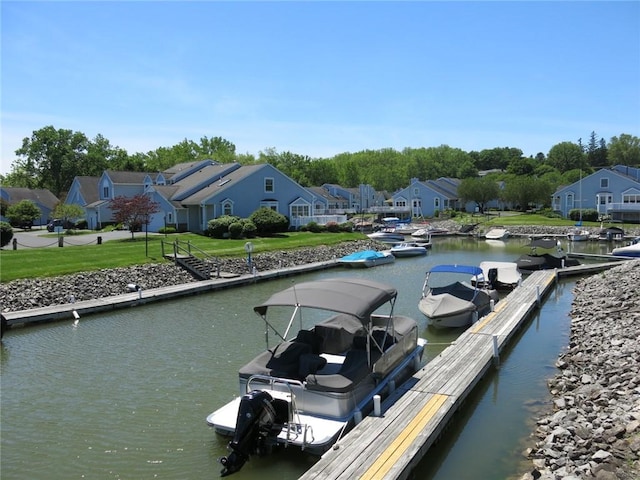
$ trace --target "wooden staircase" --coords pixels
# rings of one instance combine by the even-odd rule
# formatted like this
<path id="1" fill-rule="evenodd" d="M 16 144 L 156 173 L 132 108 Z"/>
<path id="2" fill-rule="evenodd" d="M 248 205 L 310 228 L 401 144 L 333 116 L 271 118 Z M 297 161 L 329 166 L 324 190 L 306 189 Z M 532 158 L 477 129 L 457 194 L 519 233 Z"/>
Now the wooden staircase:
<path id="1" fill-rule="evenodd" d="M 207 280 L 212 278 L 212 266 L 216 263 L 215 259 L 205 252 L 200 250 L 189 242 L 186 243 L 186 247 L 182 246 L 177 239 L 175 242 L 171 243 L 172 253 L 165 253 L 165 241 L 162 242 L 163 257 L 174 261 L 176 264 L 190 273 L 198 280 Z M 198 250 L 201 257 L 195 255 L 191 250 Z"/>

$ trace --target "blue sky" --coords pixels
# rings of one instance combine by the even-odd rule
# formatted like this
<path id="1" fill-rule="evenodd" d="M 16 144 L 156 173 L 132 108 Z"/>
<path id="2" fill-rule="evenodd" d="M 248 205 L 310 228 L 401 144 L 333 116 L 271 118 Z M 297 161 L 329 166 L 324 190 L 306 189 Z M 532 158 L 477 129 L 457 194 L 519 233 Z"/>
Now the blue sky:
<path id="1" fill-rule="evenodd" d="M 130 153 L 144 152 L 190 140 L 220 136 L 236 144 L 237 153 L 256 154 L 270 147 L 316 158 L 368 149 L 440 146 L 444 144 L 468 151 L 499 147 L 519 147 L 528 157 L 564 141 L 587 141 L 592 130 L 606 140 L 624 133 L 640 136 L 640 2 L 456 2 L 348 2 L 330 1 L 308 2 L 115 2 L 41 2 L 1 1 L 1 173 L 7 173 L 23 138 L 48 125 L 82 132 L 92 140 L 98 133 Z"/>

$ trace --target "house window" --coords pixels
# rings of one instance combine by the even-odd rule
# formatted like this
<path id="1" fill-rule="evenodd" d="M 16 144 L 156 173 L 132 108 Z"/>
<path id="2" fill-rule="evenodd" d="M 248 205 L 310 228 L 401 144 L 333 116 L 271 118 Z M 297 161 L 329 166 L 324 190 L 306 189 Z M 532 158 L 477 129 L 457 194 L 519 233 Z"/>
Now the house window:
<path id="1" fill-rule="evenodd" d="M 624 194 L 623 197 L 623 203 L 627 203 L 640 204 L 640 194 Z"/>
<path id="2" fill-rule="evenodd" d="M 573 194 L 568 194 L 567 197 L 566 201 L 567 205 L 567 208 L 572 209 L 574 206 L 574 198 Z"/>
<path id="3" fill-rule="evenodd" d="M 278 211 L 278 202 L 274 201 L 264 201 L 260 203 L 260 207 L 268 208 L 275 211 Z"/>
<path id="4" fill-rule="evenodd" d="M 609 179 L 607 178 L 601 178 L 600 181 L 600 188 L 609 188 Z"/>
<path id="5" fill-rule="evenodd" d="M 169 224 L 173 223 L 172 213 L 170 211 L 167 215 L 167 220 L 166 220 Z"/>
<path id="6" fill-rule="evenodd" d="M 419 187 L 418 189 L 417 187 L 413 189 L 413 196 L 415 196 L 415 197 L 419 196 Z"/>
<path id="7" fill-rule="evenodd" d="M 225 215 L 229 216 L 233 215 L 233 202 L 229 200 L 222 202 L 222 214 Z"/>
<path id="8" fill-rule="evenodd" d="M 399 207 L 406 207 L 406 200 L 402 199 L 400 199 L 396 201 L 396 206 Z"/>
<path id="9" fill-rule="evenodd" d="M 104 186 L 103 189 L 103 199 L 107 199 L 110 198 L 109 193 L 109 188 L 108 186 Z"/>
<path id="10" fill-rule="evenodd" d="M 434 198 L 434 207 L 435 209 L 439 209 L 440 207 L 440 199 L 441 198 L 438 197 Z"/>
<path id="11" fill-rule="evenodd" d="M 309 216 L 310 212 L 309 205 L 292 205 L 291 208 L 291 215 L 292 217 L 305 216 Z"/>
<path id="12" fill-rule="evenodd" d="M 266 193 L 270 193 L 274 192 L 274 179 L 269 177 L 264 179 L 264 188 Z"/>

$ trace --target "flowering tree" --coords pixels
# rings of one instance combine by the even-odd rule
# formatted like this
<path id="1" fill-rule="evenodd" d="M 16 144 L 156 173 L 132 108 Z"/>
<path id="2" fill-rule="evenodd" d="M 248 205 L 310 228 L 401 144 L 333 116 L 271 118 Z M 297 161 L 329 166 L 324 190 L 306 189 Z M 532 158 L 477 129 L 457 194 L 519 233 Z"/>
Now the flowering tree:
<path id="1" fill-rule="evenodd" d="M 132 197 L 119 196 L 112 199 L 109 203 L 109 207 L 113 212 L 113 216 L 116 222 L 127 226 L 132 234 L 133 239 L 135 230 L 141 230 L 142 225 L 148 225 L 150 221 L 150 216 L 160 211 L 159 204 L 151 200 L 149 196 L 142 194 L 138 194 Z"/>

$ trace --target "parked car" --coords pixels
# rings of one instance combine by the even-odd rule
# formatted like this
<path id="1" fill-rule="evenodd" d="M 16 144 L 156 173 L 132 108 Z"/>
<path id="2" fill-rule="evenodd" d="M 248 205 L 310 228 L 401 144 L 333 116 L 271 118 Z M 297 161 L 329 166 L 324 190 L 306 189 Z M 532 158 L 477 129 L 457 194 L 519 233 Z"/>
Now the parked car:
<path id="1" fill-rule="evenodd" d="M 47 225 L 47 231 L 49 232 L 53 232 L 55 231 L 57 227 L 63 227 L 61 228 L 65 230 L 67 229 L 74 228 L 74 223 L 67 220 L 59 219 L 52 219 Z"/>

